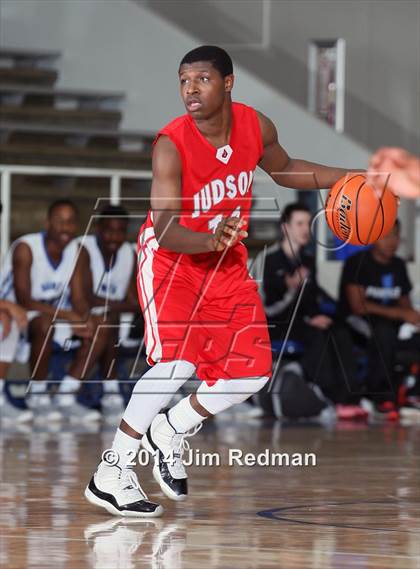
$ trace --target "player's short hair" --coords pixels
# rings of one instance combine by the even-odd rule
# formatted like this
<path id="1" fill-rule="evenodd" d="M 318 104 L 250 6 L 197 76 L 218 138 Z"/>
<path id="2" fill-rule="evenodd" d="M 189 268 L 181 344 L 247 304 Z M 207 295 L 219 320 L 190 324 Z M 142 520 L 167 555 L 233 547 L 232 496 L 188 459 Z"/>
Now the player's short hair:
<path id="1" fill-rule="evenodd" d="M 79 210 L 75 203 L 71 200 L 67 198 L 63 198 L 54 201 L 50 204 L 48 208 L 47 216 L 49 219 L 52 215 L 55 209 L 59 208 L 64 206 L 72 208 L 77 217 L 79 213 Z"/>
<path id="2" fill-rule="evenodd" d="M 180 67 L 184 64 L 189 64 L 200 61 L 206 61 L 211 63 L 215 69 L 217 69 L 223 78 L 229 75 L 233 74 L 233 66 L 232 59 L 226 51 L 220 47 L 208 45 L 203 45 L 188 52 L 181 61 Z"/>
<path id="3" fill-rule="evenodd" d="M 129 220 L 129 214 L 127 210 L 123 206 L 117 205 L 108 204 L 100 210 L 98 222 L 99 223 L 106 221 L 107 218 L 119 218 L 127 224 Z"/>
<path id="4" fill-rule="evenodd" d="M 294 212 L 302 211 L 311 214 L 309 207 L 305 204 L 300 202 L 295 202 L 287 205 L 284 209 L 281 215 L 280 220 L 280 224 L 291 222 L 290 221 Z"/>

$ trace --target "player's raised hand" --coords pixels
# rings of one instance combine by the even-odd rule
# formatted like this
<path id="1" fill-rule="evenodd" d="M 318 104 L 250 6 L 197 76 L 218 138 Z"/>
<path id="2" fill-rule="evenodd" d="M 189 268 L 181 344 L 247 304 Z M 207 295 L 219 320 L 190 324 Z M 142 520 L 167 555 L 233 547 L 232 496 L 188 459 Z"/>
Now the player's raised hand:
<path id="1" fill-rule="evenodd" d="M 241 229 L 246 223 L 242 218 L 234 217 L 227 217 L 222 219 L 217 226 L 213 237 L 214 251 L 222 251 L 228 247 L 235 245 L 238 241 L 247 237 L 248 233 Z"/>

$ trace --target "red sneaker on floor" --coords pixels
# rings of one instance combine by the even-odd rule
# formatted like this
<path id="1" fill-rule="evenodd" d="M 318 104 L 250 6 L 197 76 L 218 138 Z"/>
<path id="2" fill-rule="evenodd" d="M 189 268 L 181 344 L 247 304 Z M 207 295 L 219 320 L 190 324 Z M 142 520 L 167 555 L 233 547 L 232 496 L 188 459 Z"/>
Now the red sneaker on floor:
<path id="1" fill-rule="evenodd" d="M 368 420 L 368 412 L 360 406 L 356 405 L 348 405 L 336 404 L 336 411 L 337 419 L 342 420 Z"/>
<path id="2" fill-rule="evenodd" d="M 375 409 L 376 416 L 384 419 L 388 421 L 399 421 L 399 413 L 395 405 L 392 401 L 386 401 L 381 403 L 376 404 Z"/>

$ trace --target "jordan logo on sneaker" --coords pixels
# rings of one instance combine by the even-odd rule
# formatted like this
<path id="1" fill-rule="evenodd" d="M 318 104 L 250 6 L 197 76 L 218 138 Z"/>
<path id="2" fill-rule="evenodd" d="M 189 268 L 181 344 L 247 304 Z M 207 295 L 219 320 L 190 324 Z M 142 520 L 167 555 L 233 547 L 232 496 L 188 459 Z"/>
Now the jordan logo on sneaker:
<path id="1" fill-rule="evenodd" d="M 223 163 L 226 164 L 228 163 L 233 152 L 232 147 L 231 149 L 230 145 L 225 145 L 225 146 L 218 148 L 216 152 L 216 158 Z"/>

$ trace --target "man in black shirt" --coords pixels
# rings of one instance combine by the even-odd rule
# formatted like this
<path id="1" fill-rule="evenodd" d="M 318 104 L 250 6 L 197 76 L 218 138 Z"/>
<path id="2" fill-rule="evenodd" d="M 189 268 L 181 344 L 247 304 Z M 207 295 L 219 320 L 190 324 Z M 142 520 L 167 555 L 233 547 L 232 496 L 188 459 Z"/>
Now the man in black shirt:
<path id="1" fill-rule="evenodd" d="M 398 219 L 393 229 L 387 236 L 376 242 L 369 250 L 355 254 L 346 261 L 341 278 L 339 312 L 356 331 L 359 338 L 364 340 L 368 353 L 368 369 L 367 384 L 369 395 L 376 404 L 376 410 L 384 414 L 390 419 L 398 419 L 398 412 L 395 406 L 395 398 L 393 382 L 393 369 L 398 340 L 398 331 L 401 324 L 407 322 L 420 327 L 420 312 L 413 308 L 409 296 L 412 287 L 409 279 L 404 261 L 395 255 L 400 243 L 400 227 Z"/>
<path id="2" fill-rule="evenodd" d="M 345 419 L 366 418 L 366 412 L 358 406 L 359 396 L 354 393 L 356 366 L 352 353 L 352 344 L 350 335 L 347 329 L 334 323 L 333 318 L 322 311 L 321 304 L 326 302 L 333 305 L 332 299 L 317 283 L 315 259 L 303 249 L 308 245 L 311 235 L 310 227 L 311 217 L 309 209 L 300 202 L 287 205 L 281 217 L 281 237 L 279 243 L 268 250 L 265 259 L 263 275 L 262 294 L 272 340 L 284 340 L 289 330 L 288 339 L 300 342 L 303 346 L 301 365 L 308 380 L 319 385 L 323 392 L 335 402 L 338 417 Z"/>

